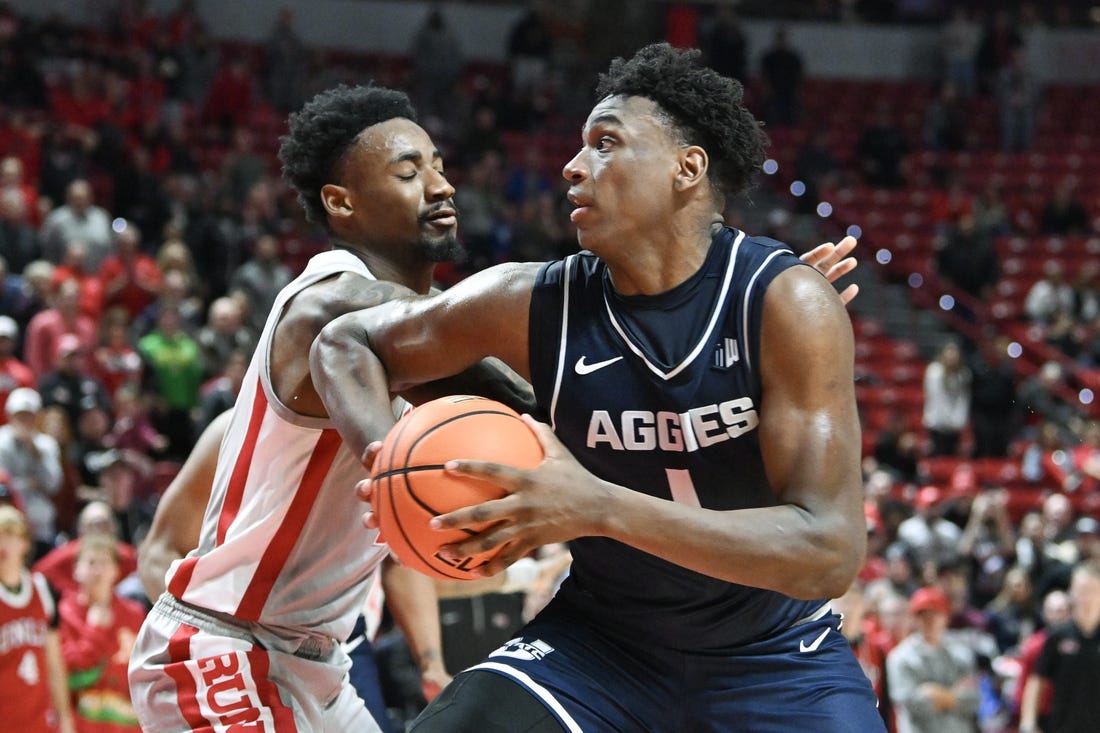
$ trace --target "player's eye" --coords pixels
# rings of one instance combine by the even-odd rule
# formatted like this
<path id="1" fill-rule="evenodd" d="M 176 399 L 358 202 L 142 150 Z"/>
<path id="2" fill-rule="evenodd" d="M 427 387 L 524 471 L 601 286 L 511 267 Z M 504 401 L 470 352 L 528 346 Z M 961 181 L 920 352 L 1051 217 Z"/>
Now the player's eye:
<path id="1" fill-rule="evenodd" d="M 602 136 L 596 140 L 593 147 L 600 152 L 605 152 L 610 149 L 614 142 L 614 139 L 609 136 Z"/>

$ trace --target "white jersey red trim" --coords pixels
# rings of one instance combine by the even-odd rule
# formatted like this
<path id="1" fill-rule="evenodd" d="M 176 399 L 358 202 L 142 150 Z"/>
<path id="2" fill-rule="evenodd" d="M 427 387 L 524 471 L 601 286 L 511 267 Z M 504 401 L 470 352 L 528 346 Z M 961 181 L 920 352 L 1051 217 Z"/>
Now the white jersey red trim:
<path id="1" fill-rule="evenodd" d="M 312 257 L 302 274 L 279 293 L 257 345 L 220 450 L 213 490 L 203 521 L 198 548 L 172 565 L 167 576 L 167 591 L 186 603 L 272 628 L 277 633 L 319 635 L 342 640 L 348 636 L 363 605 L 370 578 L 389 550 L 377 540 L 377 531 L 364 529 L 360 520 L 366 508 L 355 496 L 355 484 L 367 475 L 358 458 L 348 450 L 329 420 L 299 415 L 280 402 L 272 389 L 269 360 L 273 332 L 289 300 L 303 289 L 339 273 L 350 272 L 374 279 L 364 263 L 346 250 L 333 250 Z M 393 407 L 397 418 L 407 405 L 395 399 Z"/>

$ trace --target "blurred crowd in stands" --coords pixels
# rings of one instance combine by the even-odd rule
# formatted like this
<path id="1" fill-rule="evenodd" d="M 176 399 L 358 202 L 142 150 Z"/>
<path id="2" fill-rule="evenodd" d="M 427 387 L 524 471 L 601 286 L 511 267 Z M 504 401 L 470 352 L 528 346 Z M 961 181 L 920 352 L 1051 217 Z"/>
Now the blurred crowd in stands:
<path id="1" fill-rule="evenodd" d="M 58 16 L 35 22 L 0 6 L 0 498 L 26 513 L 32 544 L 29 558 L 59 590 L 70 585 L 78 553 L 69 540 L 106 528 L 119 544 L 93 547 L 112 581 L 126 577 L 157 500 L 206 424 L 233 403 L 259 331 L 276 294 L 326 242 L 281 182 L 275 152 L 287 115 L 315 92 L 341 82 L 375 82 L 407 89 L 444 154 L 460 214 L 468 259 L 439 273 L 444 286 L 496 261 L 553 259 L 576 249 L 558 168 L 574 151 L 594 76 L 616 44 L 595 45 L 575 2 L 535 5 L 513 28 L 504 65 L 470 61 L 439 11 L 410 32 L 408 54 L 397 58 L 310 48 L 297 35 L 294 14 L 286 9 L 263 43 L 215 42 L 192 2 L 182 0 L 176 13 L 157 17 L 140 2 L 118 2 L 97 28 L 74 27 Z M 889 193 L 922 185 L 932 269 L 972 301 L 964 320 L 978 331 L 961 331 L 925 364 L 918 415 L 870 430 L 865 441 L 869 556 L 860 579 L 844 599 L 845 629 L 878 693 L 891 730 L 975 730 L 1011 730 L 1046 626 L 1071 618 L 1073 570 L 1100 561 L 1100 528 L 1090 496 L 1100 497 L 1100 421 L 1062 393 L 1066 363 L 1100 367 L 1100 257 L 1075 270 L 1052 258 L 1019 300 L 1015 321 L 1037 329 L 1060 356 L 1023 375 L 1007 333 L 992 331 L 982 308 L 1004 277 L 1004 241 L 1051 236 L 1086 238 L 1096 234 L 1100 198 L 1082 198 L 1078 178 L 1067 176 L 1052 190 L 1012 191 L 979 170 L 980 188 L 952 162 L 961 154 L 1004 154 L 1012 166 L 1043 146 L 1044 92 L 1027 67 L 1027 34 L 1040 24 L 1086 26 L 1088 9 L 1078 3 L 771 2 L 766 5 L 778 17 L 939 23 L 943 65 L 935 83 L 920 82 L 919 114 L 904 120 L 889 103 L 816 107 L 801 55 L 781 27 L 761 58 L 747 58 L 745 31 L 732 5 L 669 4 L 660 33 L 698 45 L 711 66 L 745 81 L 747 97 L 803 188 L 798 194 L 788 178 L 766 175 L 752 195 L 729 203 L 729 222 L 803 246 L 841 234 L 816 203 L 847 188 Z M 949 646 L 937 680 L 916 679 L 911 658 Z M 969 461 L 987 457 L 1018 467 L 1011 482 L 974 472 Z M 1037 490 L 1034 507 L 1012 501 L 1018 484 Z M 930 460 L 952 458 L 949 474 L 934 474 Z M 744 1 L 738 11 L 756 15 L 762 4 Z M 99 573 L 83 580 L 101 596 Z M 957 715 L 964 728 L 943 722 L 940 715 Z M 1100 152 L 1098 135 L 1080 153 Z M 147 603 L 136 584 L 121 589 Z"/>

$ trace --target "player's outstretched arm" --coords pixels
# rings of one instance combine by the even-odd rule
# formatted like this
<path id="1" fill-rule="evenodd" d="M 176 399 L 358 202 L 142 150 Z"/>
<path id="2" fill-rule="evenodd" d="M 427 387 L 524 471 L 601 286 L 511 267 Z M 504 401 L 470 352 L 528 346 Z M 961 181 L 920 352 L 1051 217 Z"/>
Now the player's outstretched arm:
<path id="1" fill-rule="evenodd" d="M 695 571 L 732 582 L 770 589 L 798 598 L 836 597 L 845 591 L 861 564 L 866 546 L 860 470 L 860 437 L 853 387 L 853 349 L 851 327 L 843 305 L 829 285 L 804 268 L 792 268 L 776 277 L 765 296 L 761 351 L 763 390 L 759 431 L 765 467 L 780 504 L 776 506 L 733 511 L 715 511 L 652 497 L 600 480 L 579 465 L 546 426 L 532 421 L 548 457 L 530 472 L 485 462 L 452 461 L 447 469 L 493 481 L 508 490 L 508 497 L 442 515 L 433 521 L 440 529 L 492 524 L 494 528 L 440 552 L 455 558 L 503 546 L 502 552 L 483 569 L 490 576 L 539 545 L 590 535 L 608 536 Z"/>
<path id="2" fill-rule="evenodd" d="M 521 414 L 534 412 L 537 406 L 531 385 L 500 360 L 494 357 L 487 357 L 455 375 L 403 390 L 401 395 L 412 404 L 420 404 L 438 398 L 458 394 L 474 394 L 502 402 Z"/>
<path id="3" fill-rule="evenodd" d="M 451 681 L 444 664 L 436 588 L 433 579 L 416 571 L 402 566 L 388 558 L 382 566 L 382 581 L 386 598 L 386 603 L 396 622 L 403 631 L 421 675 L 422 690 L 427 700 L 431 700 Z"/>
<path id="4" fill-rule="evenodd" d="M 531 289 L 538 264 L 512 264 L 483 270 L 442 293 L 426 297 L 402 298 L 341 316 L 324 327 L 312 345 L 310 359 L 313 382 L 329 414 L 350 448 L 363 457 L 370 442 L 381 439 L 386 431 L 380 427 L 386 418 L 378 414 L 379 399 L 391 393 L 412 393 L 425 384 L 458 374 L 493 354 L 523 379 L 528 379 L 527 328 Z"/>
<path id="5" fill-rule="evenodd" d="M 214 419 L 202 433 L 181 468 L 160 499 L 149 531 L 138 549 L 138 575 L 147 597 L 154 602 L 165 590 L 165 575 L 172 562 L 182 557 L 198 544 L 203 514 L 211 493 L 220 444 L 229 423 L 232 411 L 226 411 Z"/>

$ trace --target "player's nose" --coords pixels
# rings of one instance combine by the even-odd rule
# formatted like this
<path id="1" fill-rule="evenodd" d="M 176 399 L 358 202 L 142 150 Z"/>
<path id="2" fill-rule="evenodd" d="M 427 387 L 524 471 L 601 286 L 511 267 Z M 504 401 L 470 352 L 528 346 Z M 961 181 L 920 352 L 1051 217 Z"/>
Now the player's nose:
<path id="1" fill-rule="evenodd" d="M 582 180 L 587 177 L 587 167 L 584 159 L 586 150 L 582 149 L 570 160 L 565 164 L 562 170 L 562 174 L 565 180 L 573 183 Z"/>
<path id="2" fill-rule="evenodd" d="M 427 193 L 429 200 L 435 201 L 451 199 L 455 193 L 455 188 L 449 181 L 443 172 L 433 170 L 429 175 L 427 189 Z"/>

